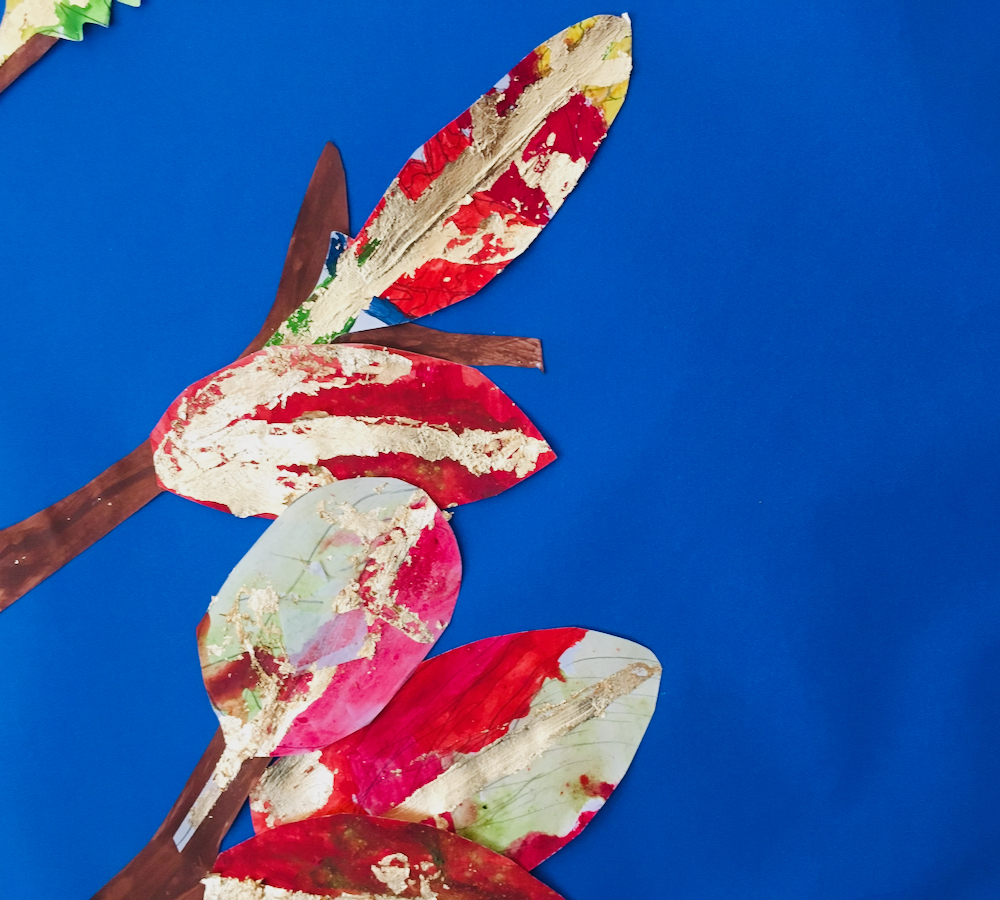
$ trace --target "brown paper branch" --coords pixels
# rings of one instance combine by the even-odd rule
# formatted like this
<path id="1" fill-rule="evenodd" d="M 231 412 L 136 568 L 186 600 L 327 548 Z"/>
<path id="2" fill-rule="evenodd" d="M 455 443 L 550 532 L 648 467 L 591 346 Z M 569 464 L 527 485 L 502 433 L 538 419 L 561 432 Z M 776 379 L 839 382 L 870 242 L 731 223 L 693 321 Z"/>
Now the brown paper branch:
<path id="1" fill-rule="evenodd" d="M 274 303 L 258 335 L 242 353 L 241 357 L 261 349 L 278 328 L 311 294 L 319 281 L 329 250 L 331 233 L 337 231 L 347 234 L 350 228 L 346 179 L 339 151 L 332 143 L 327 143 L 316 165 L 296 221 Z"/>
<path id="2" fill-rule="evenodd" d="M 0 532 L 0 610 L 4 609 L 105 535 L 161 492 L 154 473 L 152 451 L 146 440 L 131 453 L 110 467 L 79 490 L 27 519 Z"/>
<path id="3" fill-rule="evenodd" d="M 457 334 L 439 331 L 410 323 L 344 334 L 335 339 L 335 343 L 359 343 L 374 344 L 435 357 L 470 366 L 487 366 L 494 365 L 536 368 L 544 371 L 540 339 L 533 338 L 487 335 Z"/>
<path id="4" fill-rule="evenodd" d="M 4 609 L 144 506 L 162 491 L 156 480 L 150 446 L 146 442 L 73 494 L 19 523 L 0 531 L 0 610 Z M 242 355 L 259 350 L 293 310 L 308 298 L 318 280 L 328 251 L 330 232 L 349 229 L 345 175 L 337 147 L 328 143 L 318 161 L 294 229 L 275 301 L 261 330 Z M 543 369 L 540 340 L 532 338 L 447 333 L 409 323 L 342 335 L 337 342 L 372 343 L 474 366 L 503 365 Z"/>
<path id="5" fill-rule="evenodd" d="M 4 609 L 140 509 L 161 492 L 155 476 L 150 446 L 146 442 L 70 496 L 23 521 L 0 531 L 0 610 Z M 274 304 L 259 334 L 243 354 L 260 348 L 290 312 L 307 299 L 320 276 L 329 245 L 330 231 L 349 228 L 346 179 L 338 149 L 329 142 L 322 152 L 311 179 L 293 232 Z M 10 61 L 0 67 L 1 77 Z M 32 40 L 17 52 L 31 45 Z"/>
<path id="6" fill-rule="evenodd" d="M 0 92 L 6 89 L 22 74 L 43 56 L 59 39 L 51 35 L 35 34 L 0 65 Z"/>
<path id="7" fill-rule="evenodd" d="M 208 747 L 163 823 L 143 850 L 94 896 L 93 900 L 172 900 L 200 898 L 204 890 L 200 882 L 214 866 L 223 838 L 231 826 L 251 788 L 271 761 L 269 757 L 253 758 L 243 763 L 238 773 L 182 848 L 178 849 L 175 837 L 211 777 L 225 748 L 225 741 L 220 728 L 213 737 Z"/>

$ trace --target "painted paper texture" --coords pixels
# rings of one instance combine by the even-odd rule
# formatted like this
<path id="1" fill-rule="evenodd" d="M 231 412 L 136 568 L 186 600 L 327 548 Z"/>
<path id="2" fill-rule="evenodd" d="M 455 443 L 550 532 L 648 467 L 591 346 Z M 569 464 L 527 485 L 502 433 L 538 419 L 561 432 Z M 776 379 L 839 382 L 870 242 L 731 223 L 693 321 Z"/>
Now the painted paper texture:
<path id="1" fill-rule="evenodd" d="M 422 490 L 395 479 L 361 478 L 326 485 L 301 498 L 276 520 L 229 575 L 199 626 L 198 643 L 205 684 L 227 740 L 227 750 L 249 745 L 257 756 L 313 750 L 368 724 L 426 655 L 451 618 L 462 574 L 455 537 L 439 509 Z"/>
<path id="2" fill-rule="evenodd" d="M 308 900 L 313 897 L 342 897 L 351 900 L 521 900 L 559 900 L 559 896 L 510 860 L 461 837 L 431 827 L 371 817 L 340 815 L 290 824 L 250 839 L 221 854 L 212 875 L 205 879 L 205 900 Z"/>
<path id="3" fill-rule="evenodd" d="M 7 0 L 3 17 L 0 23 L 0 63 L 2 63 L 33 36 L 38 34 L 78 41 L 83 39 L 83 25 L 88 24 L 109 25 L 112 0 Z M 117 0 L 130 6 L 139 7 L 141 0 Z"/>
<path id="4" fill-rule="evenodd" d="M 463 835 L 532 868 L 578 834 L 602 807 L 629 767 L 654 709 L 660 674 L 659 662 L 647 648 L 620 638 L 573 627 L 488 638 L 425 661 L 371 725 L 319 752 L 287 757 L 271 766 L 251 795 L 251 810 L 256 831 L 307 817 L 353 812 L 431 824 Z"/>
<path id="5" fill-rule="evenodd" d="M 370 306 L 373 314 L 389 324 L 431 313 L 474 294 L 524 251 L 560 207 L 591 160 L 623 102 L 631 71 L 631 26 L 627 17 L 598 16 L 570 27 L 536 49 L 475 104 L 418 149 L 396 177 L 358 235 L 349 244 L 334 272 L 272 338 L 273 344 L 325 342 L 348 330 L 357 314 Z"/>
<path id="6" fill-rule="evenodd" d="M 245 358 L 188 388 L 169 408 L 151 437 L 157 478 L 164 489 L 240 516 L 275 516 L 300 495 L 331 481 L 362 476 L 394 476 L 421 487 L 443 508 L 498 494 L 554 460 L 554 453 L 528 419 L 492 382 L 475 369 L 417 354 L 366 345 L 340 344 L 308 347 L 271 347 Z"/>

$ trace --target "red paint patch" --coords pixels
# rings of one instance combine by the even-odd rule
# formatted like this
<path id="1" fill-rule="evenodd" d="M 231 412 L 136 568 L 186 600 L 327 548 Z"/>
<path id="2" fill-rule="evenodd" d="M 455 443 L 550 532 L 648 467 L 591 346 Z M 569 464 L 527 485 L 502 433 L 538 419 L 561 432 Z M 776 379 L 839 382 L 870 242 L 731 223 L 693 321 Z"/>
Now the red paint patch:
<path id="1" fill-rule="evenodd" d="M 592 782 L 586 774 L 580 776 L 580 784 L 584 791 L 588 796 L 607 800 L 615 789 L 616 785 L 605 782 Z"/>
<path id="2" fill-rule="evenodd" d="M 201 658 L 203 679 L 213 706 L 220 711 L 244 720 L 247 712 L 243 694 L 244 690 L 256 691 L 260 682 L 260 670 L 273 678 L 279 670 L 279 663 L 271 654 L 261 648 L 255 648 L 254 660 L 245 652 L 234 660 L 209 664 L 207 651 L 204 646 L 209 618 L 207 614 L 200 622 L 197 630 L 199 654 Z"/>
<path id="3" fill-rule="evenodd" d="M 496 109 L 498 116 L 505 117 L 510 110 L 515 108 L 521 95 L 527 87 L 543 78 L 541 71 L 541 53 L 536 49 L 511 70 L 508 76 L 509 84 L 503 91 L 499 91 L 495 88 L 488 92 L 487 96 L 498 94 Z"/>
<path id="4" fill-rule="evenodd" d="M 528 160 L 538 155 L 553 151 L 566 154 L 575 161 L 581 159 L 590 162 L 607 132 L 607 127 L 602 110 L 590 103 L 584 94 L 573 94 L 566 104 L 549 114 L 544 123 L 529 143 L 523 154 L 523 159 Z"/>
<path id="5" fill-rule="evenodd" d="M 414 318 L 429 314 L 458 302 L 477 292 L 491 280 L 507 265 L 507 261 L 483 265 L 454 263 L 442 259 L 432 259 L 417 268 L 412 276 L 403 276 L 381 295 L 389 300 L 407 317 Z"/>
<path id="6" fill-rule="evenodd" d="M 559 896 L 510 860 L 452 833 L 422 825 L 361 816 L 333 816 L 297 822 L 266 832 L 219 855 L 213 872 L 233 879 L 252 879 L 286 891 L 299 891 L 323 897 L 339 897 L 343 895 L 383 896 L 389 893 L 385 878 L 377 877 L 394 854 L 402 854 L 406 861 L 389 861 L 406 878 L 401 890 L 391 891 L 402 900 L 415 900 L 427 895 L 427 889 L 456 900 L 560 900 Z"/>
<path id="7" fill-rule="evenodd" d="M 562 837 L 538 832 L 532 832 L 519 839 L 510 848 L 507 855 L 520 865 L 529 870 L 535 867 L 577 836 L 596 814 L 596 811 L 586 811 L 579 817 L 577 826 L 568 834 Z"/>
<path id="8" fill-rule="evenodd" d="M 471 113 L 467 111 L 422 145 L 423 159 L 411 158 L 404 166 L 397 177 L 400 190 L 411 200 L 416 201 L 419 197 L 440 175 L 447 165 L 457 159 L 465 149 L 473 143 L 471 135 Z"/>
<path id="9" fill-rule="evenodd" d="M 515 209 L 495 198 L 492 193 L 476 192 L 467 203 L 463 204 L 446 222 L 452 222 L 463 235 L 475 235 L 483 229 L 492 215 L 498 215 L 505 225 L 518 224 L 526 226 L 534 226 L 533 222 L 518 214 Z"/>
<path id="10" fill-rule="evenodd" d="M 488 191 L 493 199 L 517 212 L 519 216 L 540 228 L 549 222 L 552 212 L 551 207 L 545 194 L 540 187 L 531 189 L 524 182 L 515 164 L 511 162 L 510 166 Z"/>
<path id="11" fill-rule="evenodd" d="M 330 814 L 350 809 L 357 803 L 370 815 L 384 814 L 449 767 L 456 753 L 474 753 L 506 734 L 512 722 L 525 716 L 545 680 L 562 677 L 558 659 L 585 636 L 585 629 L 567 628 L 528 632 L 486 639 L 448 652 L 421 664 L 372 724 L 322 751 L 320 762 L 337 774 L 329 801 L 316 815 Z M 254 813 L 255 830 L 267 828 L 263 816 Z"/>

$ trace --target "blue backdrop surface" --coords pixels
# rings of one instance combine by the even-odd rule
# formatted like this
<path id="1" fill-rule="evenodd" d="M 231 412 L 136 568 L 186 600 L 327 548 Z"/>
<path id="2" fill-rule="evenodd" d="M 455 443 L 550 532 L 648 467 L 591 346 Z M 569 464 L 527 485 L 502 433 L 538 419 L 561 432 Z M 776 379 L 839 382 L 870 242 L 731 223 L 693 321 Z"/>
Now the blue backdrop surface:
<path id="1" fill-rule="evenodd" d="M 439 649 L 522 629 L 581 624 L 648 644 L 665 666 L 658 711 L 629 775 L 586 832 L 537 871 L 569 900 L 649 896 L 705 900 L 995 900 L 1000 894 L 1000 455 L 1000 214 L 1000 5 L 983 1 L 638 0 L 632 4 L 636 66 L 625 107 L 578 189 L 531 249 L 479 295 L 426 322 L 445 330 L 540 336 L 548 371 L 487 370 L 558 449 L 560 460 L 513 490 L 455 513 L 467 573 L 456 616 Z M 5 336 L 0 361 L 0 525 L 12 524 L 72 491 L 140 443 L 181 388 L 232 360 L 256 332 L 270 304 L 303 191 L 324 141 L 335 140 L 345 159 L 355 229 L 413 149 L 472 102 L 536 44 L 597 10 L 573 2 L 278 4 L 147 0 L 139 10 L 117 5 L 113 27 L 58 46 L 0 98 L 0 298 Z M 265 528 L 165 494 L 0 616 L 5 665 L 1 735 L 0 896 L 5 900 L 86 900 L 147 842 L 216 728 L 199 674 L 193 627 L 234 563 Z M 231 838 L 250 835 L 242 818 Z"/>

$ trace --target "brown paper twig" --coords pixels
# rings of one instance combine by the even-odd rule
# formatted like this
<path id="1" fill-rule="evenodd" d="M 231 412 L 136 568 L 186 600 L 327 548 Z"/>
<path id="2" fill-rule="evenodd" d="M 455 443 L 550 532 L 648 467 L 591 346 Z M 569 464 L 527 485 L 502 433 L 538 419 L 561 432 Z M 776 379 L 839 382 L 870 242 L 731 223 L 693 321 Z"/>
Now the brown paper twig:
<path id="1" fill-rule="evenodd" d="M 137 511 L 162 491 L 156 480 L 150 444 L 146 440 L 131 453 L 110 467 L 79 490 L 27 519 L 0 532 L 0 610 L 4 609 Z"/>
<path id="2" fill-rule="evenodd" d="M 138 855 L 94 896 L 92 900 L 192 900 L 203 896 L 204 887 L 199 882 L 214 866 L 223 837 L 227 833 L 252 787 L 271 761 L 269 757 L 253 758 L 243 763 L 238 773 L 216 802 L 211 811 L 180 851 L 175 841 L 175 835 L 213 774 L 225 747 L 224 736 L 219 728 L 186 784 L 180 796 L 153 837 Z"/>
<path id="3" fill-rule="evenodd" d="M 348 234 L 350 227 L 346 180 L 340 155 L 336 147 L 328 141 L 319 159 L 313 173 L 294 228 L 275 300 L 259 333 L 243 352 L 241 357 L 261 349 L 278 328 L 310 295 L 318 283 L 329 249 L 331 232 L 336 231 Z"/>
<path id="4" fill-rule="evenodd" d="M 537 338 L 447 333 L 410 323 L 344 334 L 335 339 L 333 343 L 357 343 L 374 344 L 435 357 L 470 366 L 483 366 L 498 365 L 536 368 L 544 371 L 541 343 Z"/>
<path id="5" fill-rule="evenodd" d="M 0 92 L 6 89 L 22 74 L 43 56 L 60 39 L 51 35 L 35 34 L 0 65 Z"/>

